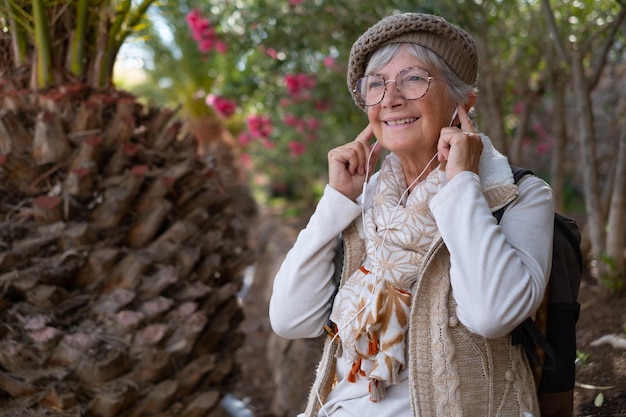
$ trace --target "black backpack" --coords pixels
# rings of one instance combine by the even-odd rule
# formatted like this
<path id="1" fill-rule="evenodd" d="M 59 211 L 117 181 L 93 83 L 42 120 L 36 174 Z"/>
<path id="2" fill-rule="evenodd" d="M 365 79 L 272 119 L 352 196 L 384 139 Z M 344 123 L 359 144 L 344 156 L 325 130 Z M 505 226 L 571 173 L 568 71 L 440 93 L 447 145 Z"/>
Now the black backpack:
<path id="1" fill-rule="evenodd" d="M 577 301 L 583 268 L 583 259 L 580 248 L 581 234 L 575 220 L 556 212 L 554 218 L 554 234 L 552 267 L 544 300 L 536 315 L 535 320 L 528 318 L 512 332 L 512 344 L 522 344 L 529 359 L 535 377 L 542 417 L 573 416 L 573 392 L 575 384 L 576 338 L 576 325 L 580 311 L 580 305 Z M 525 175 L 534 175 L 530 170 L 511 166 L 516 185 Z M 500 221 L 504 212 L 504 207 L 493 214 Z"/>

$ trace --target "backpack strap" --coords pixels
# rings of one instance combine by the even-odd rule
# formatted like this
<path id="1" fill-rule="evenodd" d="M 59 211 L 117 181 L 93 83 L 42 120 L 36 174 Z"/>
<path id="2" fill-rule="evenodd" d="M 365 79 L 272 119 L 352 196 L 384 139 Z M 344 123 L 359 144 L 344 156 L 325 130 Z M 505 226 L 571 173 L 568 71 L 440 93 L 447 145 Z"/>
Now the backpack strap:
<path id="1" fill-rule="evenodd" d="M 532 171 L 528 169 L 515 166 L 511 166 L 511 170 L 513 174 L 515 184 L 519 184 L 519 183 L 524 176 L 529 175 L 536 175 Z"/>
<path id="2" fill-rule="evenodd" d="M 544 333 L 537 323 L 529 317 L 514 329 L 511 334 L 511 342 L 513 345 L 522 344 L 527 356 L 537 365 L 546 370 L 553 370 L 556 366 L 556 355 L 552 347 L 546 338 Z M 522 178 L 528 175 L 535 175 L 532 171 L 527 169 L 510 165 L 513 175 L 515 184 L 519 184 Z M 497 210 L 493 214 L 499 224 L 506 208 L 506 206 Z M 544 299 L 540 308 L 547 308 L 547 299 L 548 295 L 546 291 Z"/>
<path id="3" fill-rule="evenodd" d="M 522 178 L 528 175 L 535 175 L 531 170 L 511 165 L 510 167 L 513 174 L 514 182 L 516 185 L 519 184 Z M 499 224 L 502 217 L 506 206 L 504 206 L 492 213 L 496 219 Z"/>
<path id="4" fill-rule="evenodd" d="M 556 369 L 556 354 L 540 328 L 535 321 L 529 317 L 512 331 L 511 336 L 511 342 L 513 346 L 521 343 L 527 355 L 535 364 L 539 365 L 542 369 L 550 371 Z"/>

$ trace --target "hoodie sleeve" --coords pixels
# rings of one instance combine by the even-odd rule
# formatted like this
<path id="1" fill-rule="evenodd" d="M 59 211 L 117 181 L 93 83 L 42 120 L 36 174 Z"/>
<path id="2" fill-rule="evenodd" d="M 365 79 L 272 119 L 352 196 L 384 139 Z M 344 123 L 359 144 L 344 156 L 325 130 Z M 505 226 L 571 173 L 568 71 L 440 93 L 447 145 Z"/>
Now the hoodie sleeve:
<path id="1" fill-rule="evenodd" d="M 340 233 L 349 226 L 351 222 L 361 214 L 361 206 L 357 204 L 332 188 L 327 186 L 321 199 L 306 227 L 300 232 L 294 245 L 285 258 L 274 280 L 273 289 L 269 307 L 269 315 L 272 328 L 279 336 L 292 339 L 316 337 L 323 333 L 323 327 L 330 313 L 332 296 L 335 292 L 335 284 L 333 280 L 335 251 Z"/>
<path id="2" fill-rule="evenodd" d="M 506 336 L 520 323 L 535 312 L 543 298 L 551 266 L 552 252 L 554 205 L 552 190 L 544 181 L 534 176 L 526 177 L 519 185 L 519 196 L 507 206 L 499 225 L 493 215 L 482 193 L 479 176 L 466 171 L 458 175 L 441 189 L 430 204 L 443 239 L 450 253 L 451 263 L 450 275 L 453 295 L 457 304 L 457 317 L 471 331 L 489 338 Z"/>

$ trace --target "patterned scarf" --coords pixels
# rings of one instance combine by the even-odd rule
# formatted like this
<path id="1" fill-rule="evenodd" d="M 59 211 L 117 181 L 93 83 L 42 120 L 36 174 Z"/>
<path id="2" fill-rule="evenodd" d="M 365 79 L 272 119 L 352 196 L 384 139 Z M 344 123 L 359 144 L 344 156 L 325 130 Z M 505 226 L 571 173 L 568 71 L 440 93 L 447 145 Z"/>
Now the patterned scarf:
<path id="1" fill-rule="evenodd" d="M 367 255 L 363 264 L 340 288 L 334 303 L 331 319 L 337 324 L 342 344 L 342 355 L 353 366 L 347 380 L 354 383 L 360 376 L 369 378 L 370 399 L 375 402 L 384 397 L 386 387 L 397 384 L 400 370 L 406 366 L 406 348 L 405 339 L 408 327 L 412 288 L 416 282 L 419 268 L 435 237 L 438 233 L 435 220 L 429 208 L 429 202 L 438 190 L 437 168 L 424 181 L 418 183 L 404 202 L 404 193 L 407 187 L 400 161 L 391 153 L 385 160 L 381 168 L 372 207 L 365 212 L 363 222 L 366 238 Z"/>

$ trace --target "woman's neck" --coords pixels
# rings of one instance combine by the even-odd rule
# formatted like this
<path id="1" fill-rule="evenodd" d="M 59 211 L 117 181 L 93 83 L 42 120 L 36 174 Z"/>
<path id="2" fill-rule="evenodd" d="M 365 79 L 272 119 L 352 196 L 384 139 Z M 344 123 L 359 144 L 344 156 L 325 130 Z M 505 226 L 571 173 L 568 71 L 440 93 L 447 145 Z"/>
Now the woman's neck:
<path id="1" fill-rule="evenodd" d="M 412 190 L 416 184 L 424 180 L 428 175 L 431 172 L 436 168 L 438 164 L 436 151 L 432 154 L 427 156 L 428 159 L 421 157 L 419 162 L 414 158 L 409 159 L 399 157 L 408 189 Z"/>

